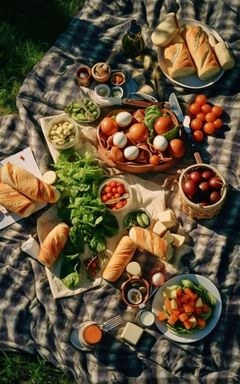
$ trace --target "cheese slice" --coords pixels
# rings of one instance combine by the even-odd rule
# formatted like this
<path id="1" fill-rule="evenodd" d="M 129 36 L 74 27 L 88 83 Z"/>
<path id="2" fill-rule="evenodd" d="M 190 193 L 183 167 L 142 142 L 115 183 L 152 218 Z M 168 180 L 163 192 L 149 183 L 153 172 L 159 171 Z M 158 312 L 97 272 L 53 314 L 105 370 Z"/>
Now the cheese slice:
<path id="1" fill-rule="evenodd" d="M 153 232 L 158 235 L 161 236 L 167 231 L 167 229 L 165 225 L 161 223 L 162 222 L 158 220 L 155 224 L 153 228 Z"/>
<path id="2" fill-rule="evenodd" d="M 185 236 L 184 236 L 177 234 L 173 233 L 171 234 L 173 238 L 173 245 L 177 247 L 177 248 L 183 245 L 183 244 L 185 240 Z"/>
<path id="3" fill-rule="evenodd" d="M 169 229 L 175 226 L 177 223 L 176 217 L 174 213 L 171 209 L 168 209 L 162 212 L 158 215 L 158 220 L 168 229 Z"/>
<path id="4" fill-rule="evenodd" d="M 166 240 L 168 244 L 169 244 L 173 243 L 174 239 L 174 238 L 169 230 L 167 230 L 167 232 L 161 237 L 165 240 Z"/>
<path id="5" fill-rule="evenodd" d="M 126 341 L 133 345 L 136 345 L 141 337 L 143 333 L 143 329 L 133 323 L 129 322 L 128 321 L 121 335 L 121 338 Z"/>

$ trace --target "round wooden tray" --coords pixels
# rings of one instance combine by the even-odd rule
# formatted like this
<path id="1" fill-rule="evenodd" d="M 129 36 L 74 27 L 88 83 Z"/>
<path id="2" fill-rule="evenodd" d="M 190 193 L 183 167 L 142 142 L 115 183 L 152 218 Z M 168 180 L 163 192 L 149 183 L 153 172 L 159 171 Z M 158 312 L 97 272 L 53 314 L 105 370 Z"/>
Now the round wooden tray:
<path id="1" fill-rule="evenodd" d="M 99 157 L 107 164 L 112 167 L 114 167 L 122 171 L 135 174 L 148 173 L 156 173 L 164 171 L 170 169 L 178 163 L 180 159 L 169 157 L 162 159 L 160 164 L 156 166 L 149 164 L 145 164 L 129 162 L 122 162 L 114 161 L 108 156 L 110 155 L 107 143 L 101 134 L 100 127 L 100 123 L 97 128 L 97 132 L 98 146 Z M 136 108 L 127 108 L 110 111 L 106 116 L 113 116 L 122 111 L 127 111 L 132 112 L 140 108 L 134 107 Z M 179 125 L 178 120 L 175 115 L 171 110 L 165 108 L 161 108 L 162 112 L 169 114 L 173 121 L 175 125 Z"/>

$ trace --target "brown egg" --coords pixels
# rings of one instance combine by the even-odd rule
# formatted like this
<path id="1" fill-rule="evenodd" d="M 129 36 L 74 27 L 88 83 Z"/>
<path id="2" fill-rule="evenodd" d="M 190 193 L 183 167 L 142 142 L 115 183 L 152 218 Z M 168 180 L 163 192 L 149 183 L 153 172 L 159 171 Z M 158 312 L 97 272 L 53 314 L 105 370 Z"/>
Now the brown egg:
<path id="1" fill-rule="evenodd" d="M 148 136 L 149 133 L 147 128 L 144 124 L 140 123 L 134 123 L 130 128 L 128 132 L 128 136 L 132 139 L 136 141 L 142 142 L 146 140 Z"/>
<path id="2" fill-rule="evenodd" d="M 169 141 L 168 149 L 171 156 L 173 156 L 175 158 L 180 158 L 184 156 L 185 150 L 185 146 L 184 142 L 180 139 L 173 139 Z"/>
<path id="3" fill-rule="evenodd" d="M 120 149 L 114 146 L 113 146 L 110 151 L 110 158 L 114 161 L 120 162 L 124 162 L 125 160 L 123 153 Z"/>

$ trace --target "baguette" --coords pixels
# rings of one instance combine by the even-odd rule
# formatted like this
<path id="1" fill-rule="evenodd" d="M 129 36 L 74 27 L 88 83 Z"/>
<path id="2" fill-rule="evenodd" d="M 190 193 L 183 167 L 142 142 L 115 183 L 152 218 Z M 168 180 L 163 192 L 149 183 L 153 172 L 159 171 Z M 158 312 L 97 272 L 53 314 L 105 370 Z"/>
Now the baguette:
<path id="1" fill-rule="evenodd" d="M 171 41 L 179 31 L 176 15 L 176 14 L 172 12 L 173 13 L 166 14 L 164 18 L 161 20 L 159 24 L 153 32 L 151 36 L 151 39 L 154 45 L 159 47 L 163 47 L 170 43 Z"/>
<path id="2" fill-rule="evenodd" d="M 15 213 L 23 217 L 27 217 L 31 215 L 35 208 L 35 205 L 33 201 L 28 198 L 17 191 L 7 184 L 1 183 L 0 181 L 0 204 L 4 206 L 8 211 Z"/>
<path id="3" fill-rule="evenodd" d="M 39 261 L 46 266 L 50 268 L 56 261 L 62 252 L 68 239 L 69 233 L 69 229 L 68 225 L 62 222 L 61 222 L 52 229 L 48 234 L 41 245 L 40 250 L 38 257 L 38 261 Z"/>
<path id="4" fill-rule="evenodd" d="M 119 242 L 116 248 L 104 270 L 102 274 L 102 277 L 106 280 L 111 282 L 115 282 L 121 275 L 124 271 L 127 265 L 130 261 L 137 247 L 135 243 L 127 236 L 123 236 Z"/>
<path id="5" fill-rule="evenodd" d="M 196 70 L 189 52 L 185 42 L 179 33 L 168 46 L 163 49 L 163 55 L 166 65 L 166 69 L 170 77 L 174 79 L 187 76 L 192 75 Z"/>
<path id="6" fill-rule="evenodd" d="M 150 230 L 139 227 L 132 227 L 129 232 L 129 236 L 132 241 L 139 247 L 146 250 L 151 253 L 166 261 L 168 257 L 167 256 L 167 251 L 168 245 L 167 241 L 163 239 Z"/>
<path id="7" fill-rule="evenodd" d="M 14 164 L 8 162 L 2 166 L 0 170 L 0 182 L 7 184 L 21 193 L 33 200 L 42 202 L 55 203 L 59 199 L 60 195 L 59 191 L 53 186 L 47 184 L 26 170 Z"/>
<path id="8" fill-rule="evenodd" d="M 198 76 L 201 80 L 205 81 L 211 78 L 217 74 L 221 69 L 213 50 L 209 43 L 207 34 L 204 32 L 200 26 L 187 25 L 185 29 L 183 30 L 182 34 L 185 39 L 190 53 L 197 69 Z"/>

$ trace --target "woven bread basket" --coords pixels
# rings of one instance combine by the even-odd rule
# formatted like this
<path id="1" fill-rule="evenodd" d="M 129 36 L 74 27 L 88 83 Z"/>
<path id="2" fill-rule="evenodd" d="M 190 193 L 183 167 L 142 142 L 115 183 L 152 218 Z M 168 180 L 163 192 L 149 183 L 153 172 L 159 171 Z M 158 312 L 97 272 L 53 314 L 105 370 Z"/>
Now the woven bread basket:
<path id="1" fill-rule="evenodd" d="M 224 178 L 216 168 L 210 165 L 202 163 L 192 165 L 186 168 L 181 174 L 179 180 L 179 189 L 178 196 L 180 203 L 180 207 L 186 214 L 192 218 L 199 219 L 208 219 L 213 217 L 217 215 L 221 209 L 226 199 L 227 190 L 227 186 L 226 181 Z M 185 178 L 187 174 L 194 170 L 198 170 L 200 168 L 206 168 L 206 170 L 212 170 L 222 181 L 221 196 L 220 200 L 216 203 L 210 205 L 204 206 L 199 205 L 201 204 L 194 203 L 188 199 L 183 190 L 182 186 Z"/>
<path id="2" fill-rule="evenodd" d="M 112 167 L 114 167 L 122 171 L 135 174 L 148 173 L 152 173 L 161 172 L 171 168 L 177 164 L 179 160 L 171 157 L 166 157 L 162 159 L 159 165 L 155 166 L 149 163 L 145 164 L 130 162 L 128 161 L 124 162 L 114 161 L 110 158 L 109 154 L 109 150 L 107 142 L 101 134 L 100 123 L 97 128 L 97 132 L 98 148 L 99 157 L 107 164 Z M 173 121 L 174 125 L 179 125 L 178 120 L 175 115 L 171 110 L 165 108 L 160 110 L 164 113 L 167 113 Z M 124 110 L 122 109 L 114 110 L 107 114 L 108 117 L 114 116 L 120 112 L 127 111 L 132 113 L 135 111 L 131 108 L 125 108 Z"/>

